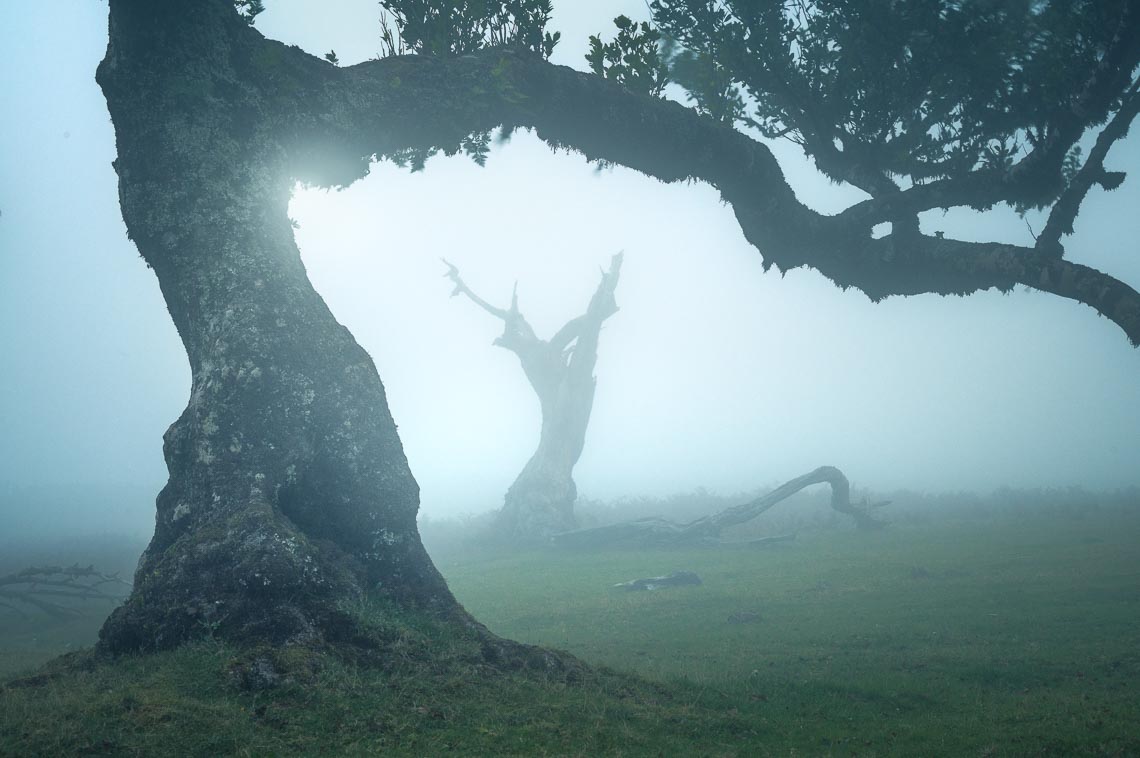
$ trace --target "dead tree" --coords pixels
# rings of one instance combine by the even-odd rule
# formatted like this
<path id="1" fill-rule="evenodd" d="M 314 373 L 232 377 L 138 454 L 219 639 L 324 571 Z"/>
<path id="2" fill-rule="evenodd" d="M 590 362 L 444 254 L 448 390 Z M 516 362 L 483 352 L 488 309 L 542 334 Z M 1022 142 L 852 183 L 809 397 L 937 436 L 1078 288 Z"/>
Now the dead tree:
<path id="1" fill-rule="evenodd" d="M 504 332 L 493 343 L 516 354 L 526 376 L 540 403 L 542 421 L 539 442 L 536 450 L 508 490 L 498 520 L 498 531 L 509 538 L 525 540 L 544 537 L 574 528 L 576 524 L 573 510 L 577 492 L 572 476 L 573 470 L 582 453 L 596 389 L 595 369 L 599 336 L 603 323 L 618 311 L 614 293 L 619 278 L 623 255 L 619 252 L 612 259 L 589 303 L 585 313 L 567 322 L 548 340 L 540 339 L 519 309 L 516 284 L 509 309 L 502 309 L 492 305 L 472 291 L 463 281 L 457 268 L 445 260 L 448 270 L 445 275 L 456 284 L 451 296 L 464 295 L 481 308 L 504 322 Z"/>
<path id="2" fill-rule="evenodd" d="M 831 507 L 853 518 L 857 527 L 864 529 L 880 528 L 885 524 L 868 514 L 869 509 L 887 504 L 883 503 L 853 505 L 850 500 L 850 487 L 846 476 L 836 467 L 822 466 L 812 471 L 789 481 L 776 489 L 749 502 L 687 523 L 679 523 L 658 517 L 653 517 L 592 528 L 569 531 L 551 536 L 552 542 L 561 547 L 583 548 L 590 547 L 649 547 L 711 545 L 720 544 L 722 529 L 750 521 L 800 490 L 812 485 L 826 482 L 832 488 Z"/>

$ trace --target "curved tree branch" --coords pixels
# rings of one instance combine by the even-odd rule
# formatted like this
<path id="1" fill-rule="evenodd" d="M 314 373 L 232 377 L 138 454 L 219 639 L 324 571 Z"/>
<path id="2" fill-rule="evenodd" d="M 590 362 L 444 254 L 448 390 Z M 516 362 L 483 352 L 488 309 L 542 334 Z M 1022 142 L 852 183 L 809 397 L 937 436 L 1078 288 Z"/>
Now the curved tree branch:
<path id="1" fill-rule="evenodd" d="M 750 137 L 675 103 L 632 93 L 617 84 L 518 52 L 492 49 L 452 60 L 413 56 L 372 61 L 342 69 L 319 64 L 309 77 L 317 77 L 303 100 L 308 106 L 289 127 L 296 172 L 306 180 L 322 184 L 347 184 L 366 173 L 372 156 L 458 144 L 468 134 L 504 125 L 530 127 L 550 146 L 575 149 L 588 159 L 619 163 L 666 182 L 700 179 L 716 187 L 733 208 L 746 238 L 780 271 L 808 265 L 842 287 L 856 287 L 875 301 L 890 296 L 926 293 L 963 295 L 990 288 L 1006 290 L 1021 284 L 1083 302 L 1119 325 L 1133 344 L 1140 345 L 1140 295 L 1130 286 L 1094 269 L 1057 267 L 1056 258 L 1029 247 L 976 243 L 919 235 L 913 229 L 872 240 L 867 218 L 853 209 L 827 217 L 805 206 L 792 191 L 770 149 Z M 928 196 L 917 208 L 973 204 L 992 182 L 980 173 L 969 181 L 947 186 L 934 183 L 898 193 L 895 198 Z M 904 218 L 906 206 L 891 206 L 891 217 Z"/>
<path id="2" fill-rule="evenodd" d="M 1120 109 L 1098 136 L 1086 162 L 1073 178 L 1052 208 L 1045 227 L 1037 240 L 1036 247 L 1044 249 L 1059 249 L 1062 235 L 1073 234 L 1073 223 L 1088 192 L 1094 184 L 1103 183 L 1108 190 L 1117 186 L 1110 184 L 1104 166 L 1104 161 L 1111 146 L 1127 135 L 1130 125 L 1140 111 L 1140 79 L 1133 83 Z"/>
<path id="3" fill-rule="evenodd" d="M 774 490 L 747 503 L 686 523 L 679 523 L 656 517 L 561 533 L 552 536 L 552 542 L 560 547 L 659 546 L 673 546 L 691 544 L 719 544 L 722 529 L 752 520 L 790 496 L 811 485 L 825 483 L 831 486 L 831 508 L 852 517 L 859 529 L 881 529 L 885 524 L 869 515 L 868 509 L 885 503 L 852 505 L 850 501 L 850 486 L 846 477 L 839 469 L 832 466 L 822 466 L 789 481 Z"/>
<path id="4" fill-rule="evenodd" d="M 512 304 L 510 310 L 505 310 L 492 305 L 473 292 L 463 281 L 456 266 L 445 259 L 441 258 L 442 262 L 448 267 L 448 271 L 444 274 L 445 278 L 451 279 L 455 286 L 451 296 L 465 295 L 473 302 L 489 313 L 505 321 L 519 314 L 517 299 L 517 283 L 514 289 L 512 297 Z"/>
<path id="5" fill-rule="evenodd" d="M 822 466 L 814 470 L 789 481 L 774 490 L 747 503 L 728 509 L 708 518 L 707 522 L 717 529 L 744 523 L 755 518 L 788 497 L 809 486 L 820 483 L 827 483 L 831 489 L 831 508 L 852 517 L 860 528 L 880 528 L 882 523 L 868 515 L 864 506 L 858 507 L 852 505 L 850 501 L 850 486 L 846 477 L 838 468 L 831 466 Z"/>

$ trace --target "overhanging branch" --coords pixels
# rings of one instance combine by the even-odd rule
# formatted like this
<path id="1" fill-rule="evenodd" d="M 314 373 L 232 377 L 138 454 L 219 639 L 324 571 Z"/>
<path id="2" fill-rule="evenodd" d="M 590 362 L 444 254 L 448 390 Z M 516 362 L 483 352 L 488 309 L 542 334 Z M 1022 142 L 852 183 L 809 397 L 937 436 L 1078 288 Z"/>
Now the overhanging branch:
<path id="1" fill-rule="evenodd" d="M 678 104 L 632 93 L 615 83 L 514 51 L 489 50 L 452 60 L 413 56 L 372 61 L 342 70 L 320 63 L 320 87 L 304 98 L 310 106 L 293 133 L 305 135 L 306 155 L 325 154 L 323 173 L 301 177 L 327 183 L 347 183 L 366 172 L 360 157 L 458 144 L 468 134 L 503 125 L 529 127 L 551 146 L 576 150 L 588 158 L 624 165 L 665 182 L 699 179 L 713 185 L 733 207 L 746 238 L 764 255 L 766 265 L 785 270 L 801 266 L 813 267 L 841 287 L 856 287 L 873 299 L 922 293 L 961 294 L 1022 284 L 1086 303 L 1121 327 L 1133 344 L 1140 344 L 1140 295 L 1132 287 L 1094 269 L 1057 265 L 1057 261 L 1030 247 L 964 242 L 909 233 L 873 240 L 865 219 L 853 210 L 828 218 L 799 202 L 768 147 L 744 134 L 702 116 Z M 926 197 L 932 206 L 971 205 L 989 179 L 981 175 L 949 188 L 950 196 Z M 929 184 L 896 195 L 914 198 L 939 191 Z M 330 178 L 329 165 L 351 171 Z"/>

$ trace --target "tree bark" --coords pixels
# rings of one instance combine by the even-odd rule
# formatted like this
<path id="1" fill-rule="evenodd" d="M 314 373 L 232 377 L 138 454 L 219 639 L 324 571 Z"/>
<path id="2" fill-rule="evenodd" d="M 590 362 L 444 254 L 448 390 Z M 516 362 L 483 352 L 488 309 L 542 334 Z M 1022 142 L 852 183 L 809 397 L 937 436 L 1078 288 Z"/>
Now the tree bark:
<path id="1" fill-rule="evenodd" d="M 157 499 L 156 533 L 141 560 L 130 599 L 109 618 L 101 633 L 101 647 L 114 652 L 169 647 L 204 631 L 236 640 L 311 643 L 337 640 L 354 634 L 345 605 L 375 590 L 441 615 L 461 617 L 463 613 L 422 547 L 417 530 L 418 486 L 411 475 L 373 361 L 336 320 L 309 282 L 294 240 L 287 205 L 293 181 L 280 118 L 293 104 L 274 99 L 279 77 L 289 77 L 279 56 L 299 54 L 267 43 L 242 24 L 229 3 L 111 1 L 110 45 L 97 73 L 116 129 L 121 206 L 129 234 L 156 275 L 189 359 L 193 382 L 189 405 L 163 438 L 170 479 Z"/>
<path id="2" fill-rule="evenodd" d="M 605 272 L 585 312 L 562 326 L 550 340 L 539 339 L 520 311 L 516 290 L 509 309 L 497 308 L 474 293 L 463 281 L 456 267 L 450 264 L 447 275 L 456 284 L 453 296 L 463 294 L 486 311 L 504 321 L 504 333 L 494 343 L 515 353 L 540 403 L 542 423 L 537 449 L 506 493 L 503 506 L 498 515 L 496 528 L 499 535 L 516 542 L 532 541 L 577 527 L 574 509 L 577 493 L 573 470 L 582 453 L 596 389 L 595 369 L 599 336 L 604 322 L 618 311 L 614 294 L 619 279 L 622 257 L 620 253 L 613 257 L 609 271 Z"/>

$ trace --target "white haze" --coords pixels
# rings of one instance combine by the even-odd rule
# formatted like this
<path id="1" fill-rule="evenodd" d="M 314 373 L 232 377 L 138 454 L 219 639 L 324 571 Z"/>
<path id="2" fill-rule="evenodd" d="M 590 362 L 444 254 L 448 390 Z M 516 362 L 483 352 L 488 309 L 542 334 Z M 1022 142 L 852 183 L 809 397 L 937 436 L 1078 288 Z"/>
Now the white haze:
<path id="1" fill-rule="evenodd" d="M 481 169 L 464 158 L 435 158 L 417 175 L 382 162 L 369 178 L 340 193 L 297 188 L 291 208 L 306 266 L 320 293 L 376 360 L 428 515 L 445 516 L 495 507 L 537 441 L 539 410 L 513 355 L 490 344 L 502 326 L 464 298 L 451 299 L 440 256 L 456 263 L 473 290 L 505 306 L 517 280 L 523 311 L 543 336 L 582 311 L 612 253 L 625 251 L 617 315 L 606 324 L 599 349 L 597 398 L 585 452 L 575 474 L 581 493 L 594 497 L 668 493 L 702 486 L 729 493 L 789 478 L 824 462 L 842 467 L 857 484 L 873 489 L 986 490 L 998 486 L 1112 488 L 1140 484 L 1140 356 L 1116 326 L 1076 303 L 1034 292 L 984 293 L 966 298 L 915 297 L 872 304 L 860 292 L 843 292 L 813 271 L 763 272 L 761 255 L 744 241 L 730 210 L 707 185 L 664 185 L 624 169 L 598 171 L 575 155 L 555 154 L 528 134 L 518 134 Z M 189 369 L 153 278 L 126 237 L 117 207 L 113 131 L 93 75 L 106 43 L 106 3 L 86 2 L 59 9 L 31 3 L 8 10 L 1 34 L 0 133 L 0 534 L 82 529 L 150 529 L 154 495 L 165 479 L 160 436 L 188 398 Z M 378 53 L 375 2 L 271 1 L 257 28 L 318 55 L 334 48 L 345 66 Z M 1071 257 L 1140 287 L 1140 177 L 1131 177 L 1118 193 L 1093 193 L 1068 244 Z M 559 2 L 553 26 L 564 33 L 555 62 L 582 68 L 587 34 L 609 30 L 616 13 L 645 17 L 642 2 Z M 923 227 L 966 239 L 1030 241 L 1025 221 L 1004 212 L 928 214 Z M 857 196 L 821 181 L 790 145 L 775 145 L 798 193 L 814 207 L 831 212 Z M 1109 156 L 1113 169 L 1140 168 L 1140 139 L 1134 137 Z"/>

